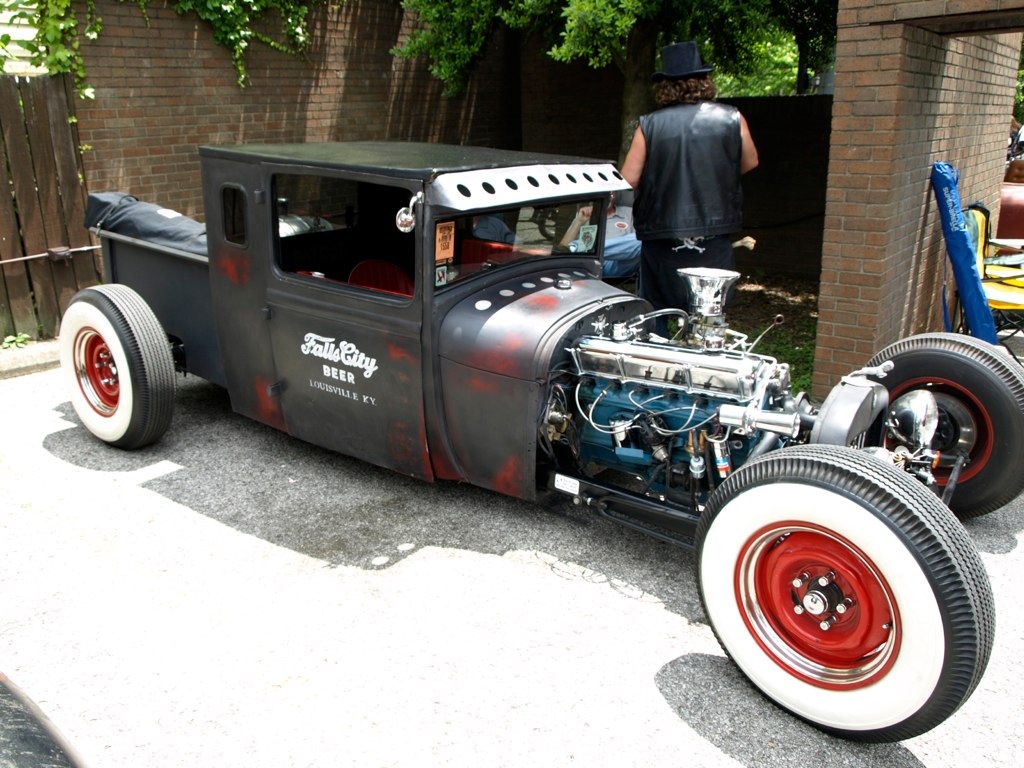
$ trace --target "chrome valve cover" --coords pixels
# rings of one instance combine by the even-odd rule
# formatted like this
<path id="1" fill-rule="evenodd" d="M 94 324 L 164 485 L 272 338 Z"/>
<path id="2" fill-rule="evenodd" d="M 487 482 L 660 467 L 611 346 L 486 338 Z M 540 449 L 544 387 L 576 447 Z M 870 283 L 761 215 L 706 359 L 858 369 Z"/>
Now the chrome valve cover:
<path id="1" fill-rule="evenodd" d="M 779 373 L 779 368 L 772 359 L 753 354 L 729 351 L 709 352 L 636 341 L 617 341 L 600 337 L 583 337 L 570 349 L 578 374 L 676 390 L 691 395 L 701 395 L 726 400 L 745 402 L 755 399 L 768 380 Z"/>

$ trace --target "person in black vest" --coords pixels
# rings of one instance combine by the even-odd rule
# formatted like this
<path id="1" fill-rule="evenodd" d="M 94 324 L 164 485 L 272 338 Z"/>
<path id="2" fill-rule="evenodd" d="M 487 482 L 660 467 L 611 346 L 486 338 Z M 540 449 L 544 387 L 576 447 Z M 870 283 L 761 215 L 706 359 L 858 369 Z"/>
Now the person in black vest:
<path id="1" fill-rule="evenodd" d="M 662 70 L 652 75 L 657 110 L 641 117 L 622 167 L 622 174 L 636 191 L 633 212 L 637 237 L 643 242 L 639 293 L 656 308 L 688 308 L 688 288 L 675 270 L 686 267 L 707 267 L 735 270 L 735 259 L 731 236 L 741 228 L 743 196 L 739 177 L 759 165 L 758 154 L 745 119 L 736 108 L 715 102 L 716 89 L 710 75 L 714 68 L 703 63 L 696 42 L 688 41 L 665 46 L 662 50 Z M 663 333 L 668 329 L 663 322 L 658 330 Z"/>

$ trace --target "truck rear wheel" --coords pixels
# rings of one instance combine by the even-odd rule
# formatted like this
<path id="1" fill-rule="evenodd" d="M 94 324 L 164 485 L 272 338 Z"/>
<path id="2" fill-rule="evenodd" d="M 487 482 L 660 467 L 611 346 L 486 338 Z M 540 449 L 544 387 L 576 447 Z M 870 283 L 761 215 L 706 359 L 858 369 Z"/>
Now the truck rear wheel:
<path id="1" fill-rule="evenodd" d="M 971 695 L 988 664 L 994 633 L 994 603 L 987 575 L 976 551 L 959 522 L 931 491 L 899 470 L 855 449 L 813 445 L 782 449 L 746 465 L 729 478 L 711 498 L 697 529 L 698 574 L 701 596 L 713 630 L 727 653 L 766 696 L 801 718 L 835 734 L 857 741 L 895 741 L 919 735 L 945 720 Z"/>
<path id="2" fill-rule="evenodd" d="M 59 339 L 61 366 L 68 383 L 71 402 L 80 420 L 93 435 L 113 446 L 126 449 L 139 448 L 157 441 L 169 426 L 173 412 L 175 390 L 174 365 L 167 336 L 150 308 L 136 292 L 126 286 L 113 284 L 92 287 L 82 290 L 73 297 L 63 317 Z"/>

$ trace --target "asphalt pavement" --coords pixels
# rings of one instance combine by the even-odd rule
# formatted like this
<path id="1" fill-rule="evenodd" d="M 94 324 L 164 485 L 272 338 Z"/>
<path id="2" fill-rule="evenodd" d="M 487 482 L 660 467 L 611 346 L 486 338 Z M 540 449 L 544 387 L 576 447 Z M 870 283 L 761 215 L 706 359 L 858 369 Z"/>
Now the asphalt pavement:
<path id="1" fill-rule="evenodd" d="M 20 373 L 1 350 L 0 392 L 0 670 L 31 697 L 91 768 L 395 766 L 644 766 L 887 766 L 1017 766 L 1024 714 L 1020 701 L 1024 617 L 1016 604 L 1024 504 L 1019 501 L 967 524 L 992 580 L 998 612 L 996 643 L 987 673 L 972 698 L 950 720 L 923 736 L 895 745 L 861 745 L 827 736 L 776 708 L 755 691 L 724 656 L 705 621 L 695 586 L 693 555 L 565 505 L 551 510 L 454 483 L 424 483 L 310 446 L 231 413 L 224 391 L 194 378 L 181 379 L 171 431 L 155 446 L 132 453 L 109 448 L 85 433 L 71 409 L 53 360 Z"/>

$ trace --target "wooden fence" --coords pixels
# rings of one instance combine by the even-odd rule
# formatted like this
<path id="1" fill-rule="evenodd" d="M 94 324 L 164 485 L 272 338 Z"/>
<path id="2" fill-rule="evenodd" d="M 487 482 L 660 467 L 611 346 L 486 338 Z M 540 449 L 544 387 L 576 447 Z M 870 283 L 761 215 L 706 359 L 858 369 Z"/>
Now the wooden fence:
<path id="1" fill-rule="evenodd" d="M 73 92 L 65 77 L 0 76 L 0 337 L 23 333 L 37 340 L 56 337 L 61 315 L 76 290 L 99 282 L 99 253 L 83 223 L 86 192 L 72 116 Z"/>

